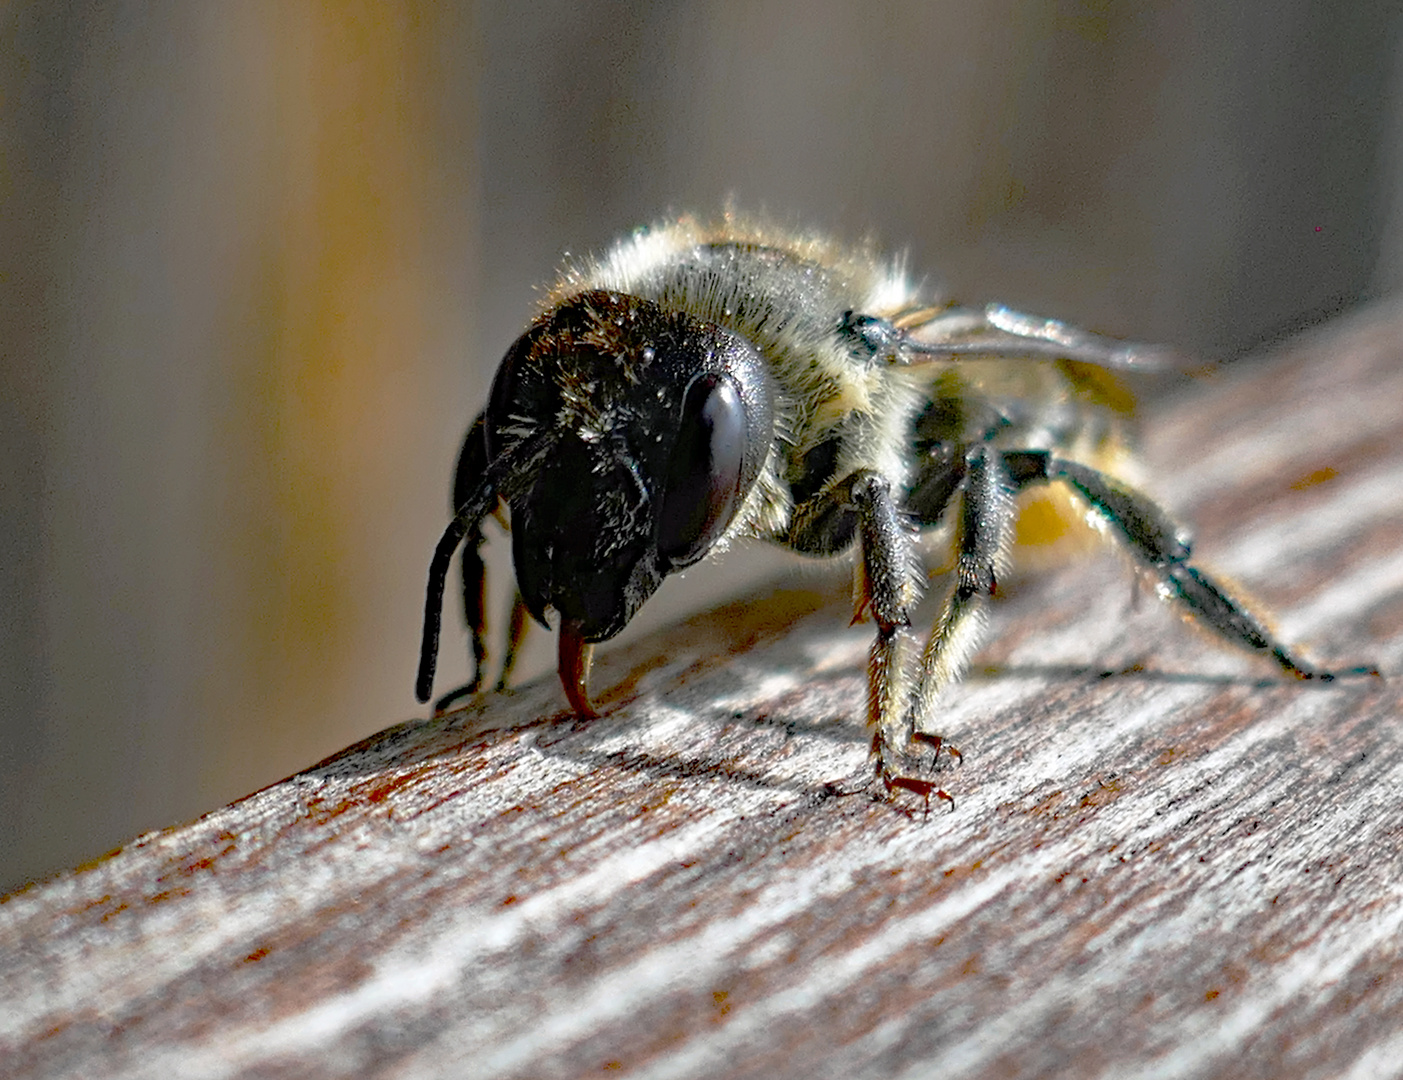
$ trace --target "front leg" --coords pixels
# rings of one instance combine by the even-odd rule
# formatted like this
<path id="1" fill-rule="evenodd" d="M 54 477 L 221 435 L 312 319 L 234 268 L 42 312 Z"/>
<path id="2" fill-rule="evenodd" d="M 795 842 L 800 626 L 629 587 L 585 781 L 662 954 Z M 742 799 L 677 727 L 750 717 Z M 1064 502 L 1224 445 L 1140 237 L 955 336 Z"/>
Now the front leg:
<path id="1" fill-rule="evenodd" d="M 481 688 L 484 680 L 487 656 L 486 579 L 481 550 L 484 540 L 480 519 L 471 522 L 465 536 L 460 558 L 462 603 L 465 623 L 468 631 L 472 665 L 472 675 L 469 682 L 441 696 L 435 703 L 435 713 L 444 712 L 457 701 L 476 694 Z M 484 417 L 481 413 L 470 428 L 460 452 L 455 471 L 452 495 L 453 511 L 457 511 L 469 500 L 487 469 L 488 461 Z"/>
<path id="2" fill-rule="evenodd" d="M 912 543 L 890 494 L 890 483 L 873 472 L 856 473 L 849 489 L 857 523 L 862 556 L 855 583 L 854 623 L 870 615 L 878 630 L 869 655 L 869 719 L 880 745 L 902 745 L 909 740 L 908 710 L 910 682 L 907 672 L 906 650 L 911 608 L 916 600 Z"/>
<path id="3" fill-rule="evenodd" d="M 918 599 L 920 576 L 912 527 L 892 497 L 890 481 L 875 471 L 863 469 L 830 483 L 796 508 L 786 540 L 791 549 L 813 555 L 837 555 L 857 541 L 860 547 L 854 598 L 854 622 L 870 616 L 878 628 L 869 655 L 868 717 L 873 731 L 872 749 L 876 765 L 875 778 L 886 794 L 905 789 L 923 797 L 928 806 L 931 795 L 953 802 L 929 777 L 933 764 L 931 752 L 922 742 L 933 742 L 938 754 L 939 740 L 927 740 L 915 731 L 912 708 L 913 689 L 910 613 Z"/>
<path id="4" fill-rule="evenodd" d="M 869 654 L 869 722 L 874 732 L 872 748 L 876 759 L 876 777 L 888 795 L 903 789 L 923 798 L 928 812 L 931 796 L 953 803 L 953 798 L 929 778 L 942 744 L 938 738 L 930 739 L 915 730 L 912 700 L 914 687 L 911 672 L 910 611 L 918 599 L 917 563 L 911 530 L 891 496 L 889 482 L 872 472 L 857 473 L 850 488 L 852 504 L 856 511 L 861 552 L 855 599 L 855 619 L 869 612 L 878 630 Z M 921 743 L 934 743 L 932 751 Z"/>

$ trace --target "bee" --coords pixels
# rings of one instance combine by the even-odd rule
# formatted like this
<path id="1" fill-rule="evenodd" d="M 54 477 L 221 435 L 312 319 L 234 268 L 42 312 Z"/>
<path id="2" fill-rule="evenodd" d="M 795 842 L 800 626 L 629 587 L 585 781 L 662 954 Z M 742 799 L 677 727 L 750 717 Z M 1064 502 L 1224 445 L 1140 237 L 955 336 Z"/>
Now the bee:
<path id="1" fill-rule="evenodd" d="M 453 488 L 454 514 L 431 559 L 416 695 L 422 703 L 431 696 L 447 570 L 462 546 L 463 598 L 474 663 L 473 682 L 439 704 L 481 688 L 487 658 L 482 524 L 507 508 L 517 589 L 503 666 L 504 683 L 529 615 L 544 626 L 558 618 L 558 670 L 568 702 L 580 717 L 593 717 L 587 677 L 592 646 L 619 633 L 666 577 L 742 540 L 761 539 L 818 559 L 855 553 L 855 614 L 876 624 L 867 670 L 874 785 L 954 802 L 934 781 L 939 753 L 960 754 L 931 729 L 940 696 L 958 680 L 987 634 L 989 604 L 1007 567 L 1021 491 L 1050 485 L 1070 494 L 1090 522 L 1125 549 L 1163 599 L 1227 643 L 1269 658 L 1296 679 L 1333 680 L 1275 638 L 1264 621 L 1190 558 L 1190 537 L 1158 505 L 1122 478 L 1128 396 L 1115 373 L 1160 370 L 1176 362 L 1166 350 L 1122 342 L 999 306 L 965 307 L 922 293 L 898 259 L 884 258 L 872 246 L 844 247 L 820 236 L 790 233 L 728 213 L 712 224 L 686 217 L 634 232 L 600 257 L 567 262 L 527 330 L 509 349 L 459 456 Z M 914 641 L 910 618 L 924 582 L 920 535 L 942 528 L 950 534 L 954 563 L 947 595 L 923 648 Z"/>

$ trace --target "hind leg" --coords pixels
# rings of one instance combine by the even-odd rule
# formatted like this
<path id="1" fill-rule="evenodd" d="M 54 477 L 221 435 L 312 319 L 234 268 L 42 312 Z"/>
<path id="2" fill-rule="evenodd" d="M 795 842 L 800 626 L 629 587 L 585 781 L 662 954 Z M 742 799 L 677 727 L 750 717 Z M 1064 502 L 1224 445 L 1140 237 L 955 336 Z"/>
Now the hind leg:
<path id="1" fill-rule="evenodd" d="M 1048 478 L 1066 482 L 1088 503 L 1092 510 L 1117 532 L 1137 561 L 1153 575 L 1160 596 L 1176 604 L 1198 623 L 1232 645 L 1270 658 L 1284 671 L 1302 680 L 1332 681 L 1340 675 L 1379 675 L 1377 668 L 1362 665 L 1337 673 L 1312 665 L 1275 637 L 1261 619 L 1228 592 L 1214 577 L 1189 562 L 1191 550 L 1188 537 L 1154 501 L 1087 466 L 1048 455 L 1046 469 Z"/>

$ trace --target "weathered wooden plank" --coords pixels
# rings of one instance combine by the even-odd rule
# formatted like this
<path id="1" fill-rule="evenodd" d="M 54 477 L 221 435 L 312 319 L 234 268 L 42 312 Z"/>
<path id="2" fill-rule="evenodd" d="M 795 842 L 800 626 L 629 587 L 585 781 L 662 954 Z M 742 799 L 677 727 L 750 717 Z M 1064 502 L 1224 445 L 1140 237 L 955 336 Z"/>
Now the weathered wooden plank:
<path id="1" fill-rule="evenodd" d="M 967 762 L 949 776 L 954 813 L 828 794 L 824 783 L 863 766 L 868 741 L 860 725 L 867 629 L 848 627 L 843 582 L 831 579 L 705 615 L 600 663 L 595 682 L 614 711 L 589 725 L 570 720 L 551 678 L 434 720 L 413 720 L 194 823 L 143 836 L 94 864 L 8 897 L 0 907 L 0 1061 L 9 1076 L 567 1076 L 611 1071 L 640 1076 L 1403 1076 L 1403 745 L 1399 678 L 1317 686 L 1289 683 L 1189 632 L 1131 589 L 1116 558 L 1102 556 L 1014 581 L 976 673 L 952 699 L 944 723 Z M 1393 309 L 1337 325 L 1263 364 L 1193 386 L 1164 409 L 1147 434 L 1153 489 L 1196 524 L 1202 557 L 1270 601 L 1289 640 L 1309 642 L 1316 657 L 1403 670 L 1403 314 Z"/>

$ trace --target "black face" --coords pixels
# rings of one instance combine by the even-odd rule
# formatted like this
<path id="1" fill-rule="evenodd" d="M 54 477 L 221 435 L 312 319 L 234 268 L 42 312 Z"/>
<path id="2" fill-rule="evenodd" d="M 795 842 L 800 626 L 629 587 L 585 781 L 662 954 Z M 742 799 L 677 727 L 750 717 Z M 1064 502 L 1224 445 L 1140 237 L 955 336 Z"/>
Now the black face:
<path id="1" fill-rule="evenodd" d="M 546 447 L 534 460 L 514 463 L 502 493 L 510 505 L 517 584 L 529 611 L 544 624 L 547 607 L 555 609 L 589 643 L 616 635 L 668 574 L 700 560 L 730 525 L 758 475 L 773 437 L 771 397 L 763 362 L 752 345 L 728 330 L 632 296 L 592 291 L 551 313 L 514 344 L 497 374 L 486 414 L 485 433 L 489 463 L 529 443 Z M 546 432 L 543 445 L 532 437 Z"/>

